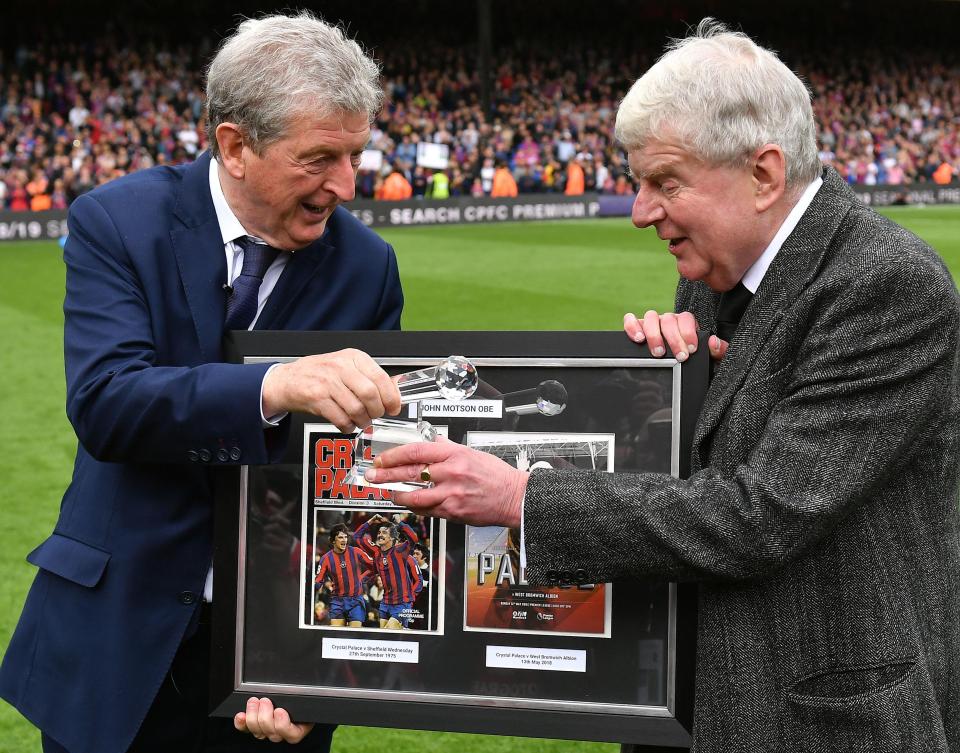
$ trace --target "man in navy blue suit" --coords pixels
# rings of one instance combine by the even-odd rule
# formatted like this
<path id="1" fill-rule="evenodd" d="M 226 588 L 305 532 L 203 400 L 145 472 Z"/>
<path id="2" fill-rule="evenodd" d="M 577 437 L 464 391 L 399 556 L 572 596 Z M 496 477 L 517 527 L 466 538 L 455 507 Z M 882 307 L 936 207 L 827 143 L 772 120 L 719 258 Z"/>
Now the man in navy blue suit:
<path id="1" fill-rule="evenodd" d="M 288 437 L 290 411 L 318 414 L 347 432 L 401 406 L 395 384 L 365 353 L 355 350 L 316 355 L 281 364 L 243 365 L 222 363 L 221 340 L 227 329 L 398 329 L 403 298 L 393 249 L 337 205 L 353 198 L 356 169 L 382 98 L 377 65 L 337 28 L 304 14 L 248 20 L 222 45 L 207 74 L 209 153 L 187 167 L 157 168 L 116 180 L 78 199 L 70 210 L 66 260 L 65 351 L 68 413 L 79 440 L 74 472 L 53 534 L 27 557 L 39 570 L 0 670 L 0 694 L 41 729 L 45 753 L 120 753 L 124 751 L 246 751 L 299 742 L 311 730 L 265 699 L 253 699 L 233 721 L 206 718 L 209 635 L 203 616 L 212 591 L 212 467 L 225 464 L 263 464 L 279 458 Z M 317 728 L 298 749 L 328 751 L 332 728 Z"/>

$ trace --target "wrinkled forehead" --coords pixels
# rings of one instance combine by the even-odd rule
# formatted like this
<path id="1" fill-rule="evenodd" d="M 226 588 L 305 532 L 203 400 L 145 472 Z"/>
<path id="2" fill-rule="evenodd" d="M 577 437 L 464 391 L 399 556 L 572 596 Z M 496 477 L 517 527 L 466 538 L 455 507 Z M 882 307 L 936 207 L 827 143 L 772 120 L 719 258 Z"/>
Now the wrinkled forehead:
<path id="1" fill-rule="evenodd" d="M 329 114 L 309 109 L 296 111 L 287 120 L 280 138 L 303 148 L 314 148 L 318 150 L 351 151 L 363 148 L 369 139 L 370 131 L 370 121 L 366 113 L 352 112 L 336 112 Z"/>
<path id="2" fill-rule="evenodd" d="M 632 175 L 638 180 L 655 179 L 667 175 L 674 175 L 688 171 L 696 167 L 705 167 L 704 162 L 687 146 L 676 140 L 664 140 L 652 138 L 639 147 L 628 152 L 628 161 Z"/>

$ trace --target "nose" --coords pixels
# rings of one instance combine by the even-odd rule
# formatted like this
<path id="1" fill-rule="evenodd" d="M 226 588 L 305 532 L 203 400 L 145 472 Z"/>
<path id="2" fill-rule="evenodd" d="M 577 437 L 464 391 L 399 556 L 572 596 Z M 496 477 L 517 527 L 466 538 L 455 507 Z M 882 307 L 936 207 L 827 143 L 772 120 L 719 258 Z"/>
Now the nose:
<path id="1" fill-rule="evenodd" d="M 330 166 L 323 184 L 323 188 L 337 197 L 340 202 L 346 202 L 352 200 L 355 195 L 356 170 L 349 154 L 343 154 Z"/>
<path id="2" fill-rule="evenodd" d="M 665 212 L 660 201 L 660 194 L 656 189 L 641 183 L 632 208 L 632 223 L 639 228 L 647 227 L 665 218 Z"/>

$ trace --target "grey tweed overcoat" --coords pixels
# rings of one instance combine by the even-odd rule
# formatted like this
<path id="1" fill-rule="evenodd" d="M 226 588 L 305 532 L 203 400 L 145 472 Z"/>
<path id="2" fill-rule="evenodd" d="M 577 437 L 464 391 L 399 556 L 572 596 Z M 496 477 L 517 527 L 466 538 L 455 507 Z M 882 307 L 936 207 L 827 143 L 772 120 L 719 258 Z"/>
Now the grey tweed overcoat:
<path id="1" fill-rule="evenodd" d="M 825 170 L 824 183 L 764 277 L 709 388 L 695 434 L 691 477 L 685 481 L 662 475 L 537 471 L 531 475 L 525 502 L 525 538 L 530 582 L 542 581 L 546 572 L 585 569 L 598 580 L 655 575 L 700 582 L 694 737 L 697 753 L 858 751 L 864 753 L 960 752 L 960 523 L 958 493 L 960 298 L 939 256 L 915 236 L 861 204 L 835 171 Z M 681 280 L 676 308 L 693 312 L 702 328 L 712 329 L 718 296 L 703 284 Z"/>

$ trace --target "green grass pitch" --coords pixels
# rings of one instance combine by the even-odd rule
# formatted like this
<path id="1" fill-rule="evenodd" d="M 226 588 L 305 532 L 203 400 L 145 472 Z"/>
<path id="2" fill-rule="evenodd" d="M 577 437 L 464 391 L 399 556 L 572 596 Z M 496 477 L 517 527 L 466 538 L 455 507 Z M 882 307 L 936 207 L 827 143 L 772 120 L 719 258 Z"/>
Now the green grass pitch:
<path id="1" fill-rule="evenodd" d="M 583 221 L 390 229 L 380 232 L 397 250 L 406 298 L 405 329 L 619 329 L 624 311 L 670 310 L 676 277 L 673 261 L 652 230 L 636 231 L 625 218 Z M 6 647 L 34 571 L 23 557 L 52 531 L 61 495 L 68 482 L 76 441 L 64 415 L 61 309 L 64 273 L 59 246 L 52 242 L 0 243 L 0 371 L 6 383 L 0 394 L 0 572 L 0 651 Z M 335 750 L 359 753 L 408 748 L 426 752 L 456 750 L 460 753 L 514 751 L 615 752 L 613 745 L 343 727 L 335 734 Z M 923 237 L 941 253 L 956 279 L 960 279 L 960 207 L 892 208 L 885 213 Z M 39 753 L 39 735 L 12 708 L 0 702 L 0 749 L 18 753 Z"/>

